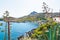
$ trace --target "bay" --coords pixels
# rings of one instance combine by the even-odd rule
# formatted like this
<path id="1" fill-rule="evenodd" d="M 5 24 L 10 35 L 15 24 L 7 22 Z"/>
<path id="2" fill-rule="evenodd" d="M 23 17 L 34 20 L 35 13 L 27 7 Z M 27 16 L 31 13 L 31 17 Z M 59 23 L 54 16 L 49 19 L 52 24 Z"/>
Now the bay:
<path id="1" fill-rule="evenodd" d="M 33 29 L 37 28 L 38 26 L 38 24 L 36 23 L 31 22 L 21 23 L 14 22 L 10 22 L 10 28 L 11 40 L 17 40 L 17 38 L 21 36 L 22 35 L 23 35 L 27 32 L 32 30 Z M 7 23 L 3 21 L 0 21 L 0 23 L 4 24 L 1 26 L 0 27 L 0 40 L 4 40 L 5 35 L 7 36 L 7 34 L 9 33 L 4 34 L 6 33 L 5 32 L 1 32 L 1 30 L 5 30 L 5 25 L 6 27 Z M 6 40 L 7 40 L 7 37 L 6 38 Z M 7 30 L 7 29 L 6 28 L 6 30 Z"/>

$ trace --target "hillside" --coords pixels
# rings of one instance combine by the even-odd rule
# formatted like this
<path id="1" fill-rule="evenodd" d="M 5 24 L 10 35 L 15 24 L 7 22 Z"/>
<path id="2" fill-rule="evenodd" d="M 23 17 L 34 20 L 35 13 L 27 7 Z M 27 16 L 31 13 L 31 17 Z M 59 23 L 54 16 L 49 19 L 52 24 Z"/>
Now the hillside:
<path id="1" fill-rule="evenodd" d="M 19 17 L 17 21 L 21 22 L 24 21 L 22 22 L 31 21 L 37 21 L 42 19 L 46 19 L 44 17 L 47 15 L 44 13 L 38 13 L 33 11 L 33 12 L 26 16 L 20 18 Z M 50 13 L 46 16 L 50 17 L 49 16 L 53 18 L 54 17 L 60 16 L 60 13 L 56 12 L 57 13 Z"/>
<path id="2" fill-rule="evenodd" d="M 9 20 L 15 22 L 32 22 L 37 21 L 42 19 L 46 20 L 45 19 L 46 14 L 44 13 L 38 13 L 34 11 L 29 14 L 30 15 L 24 16 L 19 18 L 9 17 Z M 53 17 L 60 16 L 60 13 L 56 12 L 57 13 L 50 13 L 46 16 L 50 17 L 49 16 L 53 18 Z"/>

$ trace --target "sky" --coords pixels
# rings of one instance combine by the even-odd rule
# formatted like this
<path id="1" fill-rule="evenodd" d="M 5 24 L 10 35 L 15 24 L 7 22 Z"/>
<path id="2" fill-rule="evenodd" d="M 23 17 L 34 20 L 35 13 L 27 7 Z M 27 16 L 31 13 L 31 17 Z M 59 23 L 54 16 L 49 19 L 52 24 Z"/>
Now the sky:
<path id="1" fill-rule="evenodd" d="M 60 0 L 0 0 L 0 16 L 1 18 L 4 12 L 5 14 L 6 9 L 8 12 L 9 10 L 10 16 L 18 18 L 18 17 L 22 17 L 26 15 L 28 15 L 32 12 L 35 11 L 39 13 L 42 12 L 42 6 L 44 1 L 48 6 L 49 8 L 53 9 L 53 12 L 59 12 L 60 6 Z"/>

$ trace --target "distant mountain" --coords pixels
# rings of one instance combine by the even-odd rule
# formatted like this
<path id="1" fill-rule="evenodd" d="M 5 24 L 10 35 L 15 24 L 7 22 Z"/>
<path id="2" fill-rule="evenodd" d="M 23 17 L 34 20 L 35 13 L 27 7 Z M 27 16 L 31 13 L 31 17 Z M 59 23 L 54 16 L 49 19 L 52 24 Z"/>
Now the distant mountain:
<path id="1" fill-rule="evenodd" d="M 22 22 L 33 21 L 38 21 L 40 17 L 41 18 L 44 18 L 46 13 L 38 13 L 34 11 L 29 14 L 29 15 L 18 18 L 10 17 L 9 18 L 10 21 L 18 22 Z M 49 13 L 48 17 L 50 15 L 52 17 L 60 16 L 60 13 L 56 12 L 57 13 Z"/>
<path id="2" fill-rule="evenodd" d="M 18 19 L 19 22 L 24 21 L 37 21 L 39 17 L 40 18 L 44 18 L 46 15 L 45 14 L 47 13 L 38 13 L 34 11 L 29 14 L 29 15 L 19 18 Z M 56 12 L 57 13 L 49 13 L 48 17 L 50 14 L 51 17 L 55 17 L 60 16 L 60 13 Z"/>
<path id="3" fill-rule="evenodd" d="M 32 16 L 38 13 L 35 11 L 32 12 L 28 15 Z"/>

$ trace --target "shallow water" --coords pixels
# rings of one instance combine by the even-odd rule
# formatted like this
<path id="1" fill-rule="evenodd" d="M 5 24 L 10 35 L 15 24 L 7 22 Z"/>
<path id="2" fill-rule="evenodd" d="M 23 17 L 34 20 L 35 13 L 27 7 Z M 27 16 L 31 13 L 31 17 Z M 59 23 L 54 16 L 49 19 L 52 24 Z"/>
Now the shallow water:
<path id="1" fill-rule="evenodd" d="M 22 35 L 24 35 L 24 33 L 29 31 L 33 29 L 38 27 L 38 24 L 30 22 L 22 23 L 11 22 L 10 24 L 10 28 L 11 34 L 10 32 L 11 36 L 11 40 L 17 40 L 18 37 Z M 3 21 L 0 21 L 0 23 L 4 23 L 2 24 L 4 25 L 0 26 L 0 31 L 3 30 L 5 30 L 5 25 L 6 27 L 7 23 Z M 4 40 L 5 32 L 0 32 L 0 40 Z M 9 33 L 6 33 L 6 40 L 7 40 L 7 34 Z M 7 30 L 7 29 L 6 28 L 6 30 Z"/>

